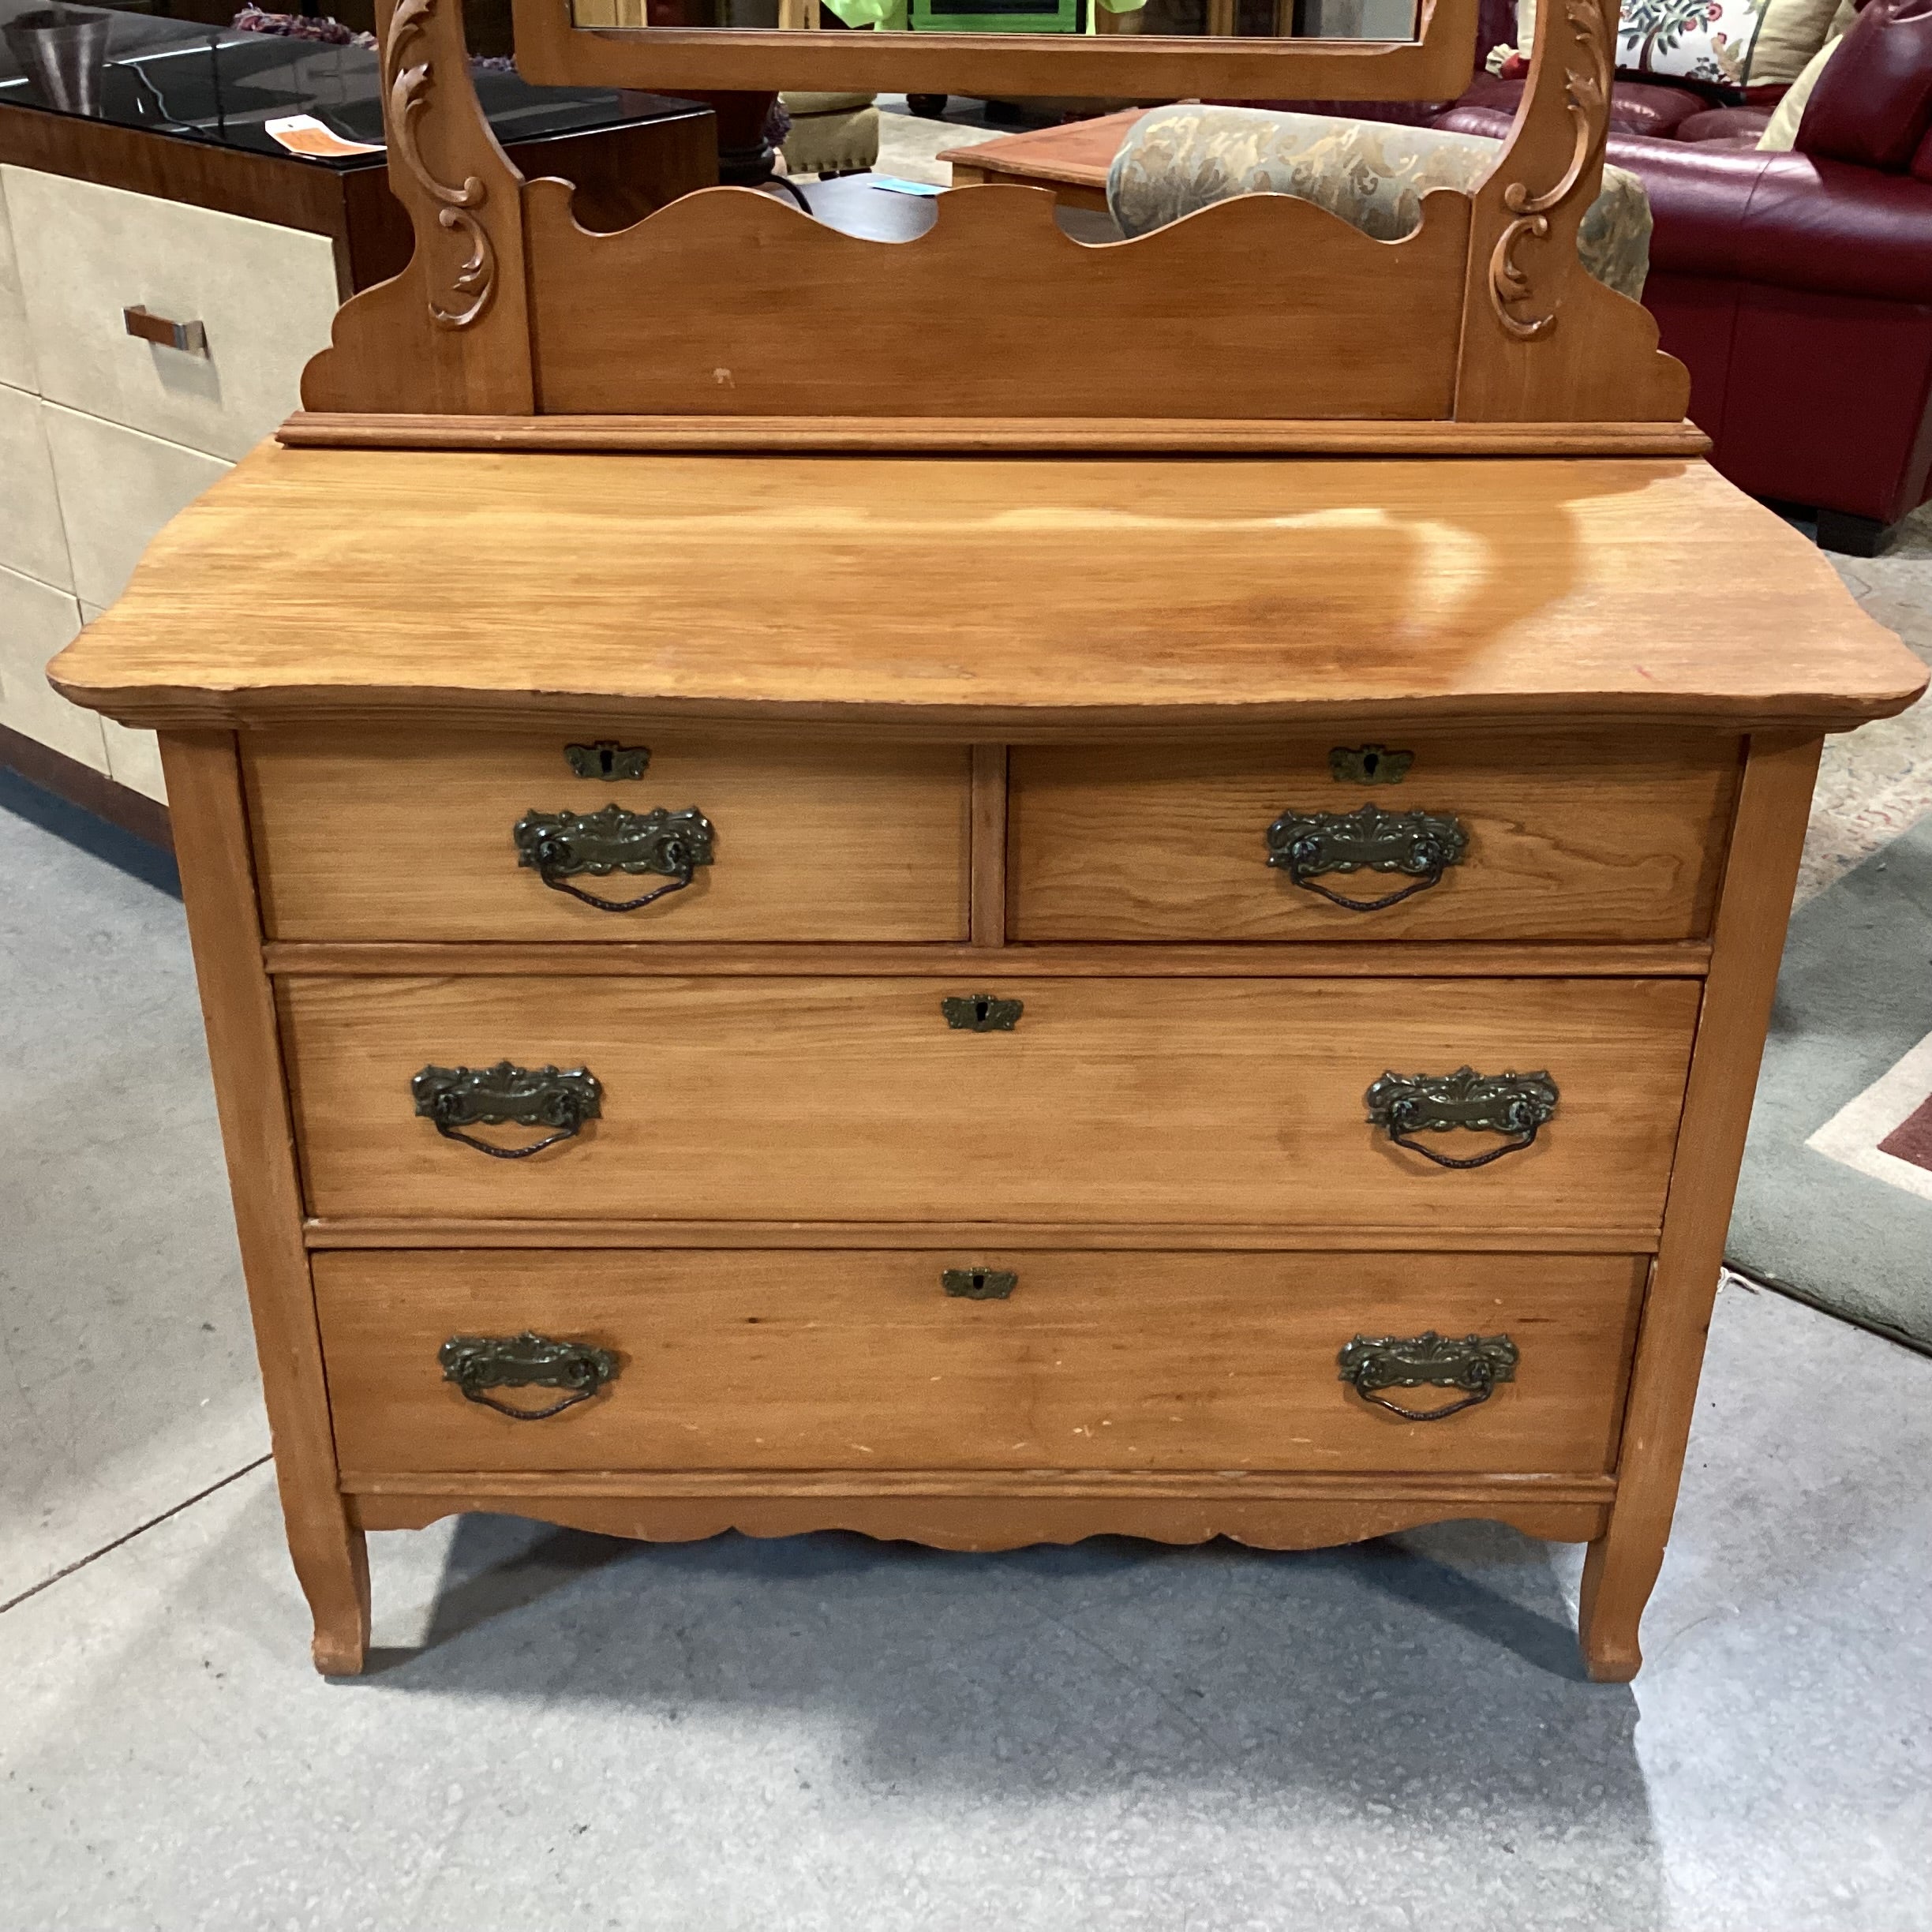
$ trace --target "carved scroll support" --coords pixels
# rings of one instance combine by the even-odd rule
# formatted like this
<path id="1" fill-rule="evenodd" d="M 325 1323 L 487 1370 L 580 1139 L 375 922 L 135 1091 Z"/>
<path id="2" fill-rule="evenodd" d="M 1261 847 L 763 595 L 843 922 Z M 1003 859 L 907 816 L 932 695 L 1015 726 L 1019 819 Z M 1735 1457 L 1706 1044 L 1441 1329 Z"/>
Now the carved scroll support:
<path id="1" fill-rule="evenodd" d="M 1681 418 L 1687 401 L 1687 377 L 1680 365 L 1656 354 L 1657 328 L 1645 311 L 1589 277 L 1577 259 L 1577 231 L 1601 190 L 1616 52 L 1617 0 L 1553 0 L 1541 11 L 1530 79 L 1509 138 L 1492 171 L 1475 193 L 1456 410 L 1458 421 L 1562 419 L 1599 414 L 1605 419 L 1640 421 Z"/>
<path id="2" fill-rule="evenodd" d="M 535 409 L 524 264 L 522 179 L 497 142 L 474 95 L 459 0 L 393 0 L 378 7 L 389 186 L 412 220 L 414 253 L 402 275 L 352 299 L 337 316 L 331 348 L 310 362 L 302 387 L 306 409 L 530 415 Z"/>

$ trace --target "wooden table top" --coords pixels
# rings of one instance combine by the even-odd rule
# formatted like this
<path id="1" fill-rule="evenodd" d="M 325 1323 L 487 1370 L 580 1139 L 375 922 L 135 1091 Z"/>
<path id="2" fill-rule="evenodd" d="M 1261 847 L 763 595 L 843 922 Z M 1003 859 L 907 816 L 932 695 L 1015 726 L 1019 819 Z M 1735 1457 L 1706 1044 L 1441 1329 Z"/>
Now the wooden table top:
<path id="1" fill-rule="evenodd" d="M 179 727 L 430 708 L 449 720 L 590 709 L 897 727 L 916 734 L 1020 737 L 1316 723 L 1326 714 L 1421 721 L 1523 715 L 1848 725 L 1902 709 L 1925 685 L 1921 663 L 1861 610 L 1810 543 L 1697 461 L 1617 459 L 1009 458 L 525 454 L 294 450 L 264 444 L 162 532 L 121 600 L 54 661 L 54 681 L 68 695 L 131 724 Z"/>
<path id="2" fill-rule="evenodd" d="M 1108 115 L 999 137 L 987 142 L 949 150 L 935 157 L 942 162 L 979 170 L 990 175 L 1032 182 L 1062 184 L 1103 190 L 1110 166 L 1130 129 L 1149 110 L 1136 107 Z"/>

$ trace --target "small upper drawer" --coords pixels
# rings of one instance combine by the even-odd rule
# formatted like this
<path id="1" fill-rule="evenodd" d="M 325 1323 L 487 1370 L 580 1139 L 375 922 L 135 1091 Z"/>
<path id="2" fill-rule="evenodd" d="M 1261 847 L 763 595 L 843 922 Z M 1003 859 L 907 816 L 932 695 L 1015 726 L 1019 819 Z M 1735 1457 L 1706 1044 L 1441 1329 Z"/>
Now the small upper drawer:
<path id="1" fill-rule="evenodd" d="M 1027 941 L 1494 940 L 1644 942 L 1696 938 L 1707 930 L 1740 764 L 1735 739 L 1657 732 L 1624 737 L 1524 733 L 1498 737 L 1399 736 L 1380 745 L 1357 734 L 1293 740 L 1264 749 L 1215 743 L 1016 747 L 1011 754 L 1010 937 Z"/>
<path id="2" fill-rule="evenodd" d="M 8 166 L 2 170 L 40 392 L 52 400 L 210 454 L 238 459 L 299 406 L 299 380 L 305 361 L 327 343 L 339 296 L 332 243 L 328 237 L 92 183 Z M 125 315 L 132 308 L 178 323 L 200 324 L 205 354 L 164 346 L 128 334 Z"/>
<path id="3" fill-rule="evenodd" d="M 281 940 L 945 942 L 966 937 L 970 754 L 964 747 L 747 739 L 695 732 L 457 733 L 423 726 L 406 732 L 354 729 L 265 734 L 244 740 L 265 932 Z"/>

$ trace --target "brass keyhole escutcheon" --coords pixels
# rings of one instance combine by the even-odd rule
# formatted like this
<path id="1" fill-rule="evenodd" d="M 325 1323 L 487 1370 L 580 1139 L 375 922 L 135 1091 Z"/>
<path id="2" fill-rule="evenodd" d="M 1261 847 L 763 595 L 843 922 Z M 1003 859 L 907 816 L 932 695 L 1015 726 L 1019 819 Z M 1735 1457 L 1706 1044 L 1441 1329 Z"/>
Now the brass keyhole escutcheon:
<path id="1" fill-rule="evenodd" d="M 1004 999 L 985 993 L 966 996 L 949 996 L 942 999 L 942 1010 L 950 1028 L 979 1032 L 1013 1031 L 1024 1010 L 1024 1002 L 1016 999 Z"/>
<path id="2" fill-rule="evenodd" d="M 647 747 L 625 747 L 615 739 L 569 743 L 564 748 L 564 754 L 572 773 L 579 777 L 611 781 L 642 779 L 649 766 L 652 753 Z"/>
<path id="3" fill-rule="evenodd" d="M 978 1267 L 942 1271 L 942 1281 L 945 1293 L 950 1297 L 975 1300 L 1008 1299 L 1018 1282 L 1017 1271 Z"/>
<path id="4" fill-rule="evenodd" d="M 1372 785 L 1401 783 L 1414 761 L 1414 752 L 1376 745 L 1367 745 L 1357 747 L 1335 747 L 1330 752 L 1331 777 L 1335 781 Z"/>

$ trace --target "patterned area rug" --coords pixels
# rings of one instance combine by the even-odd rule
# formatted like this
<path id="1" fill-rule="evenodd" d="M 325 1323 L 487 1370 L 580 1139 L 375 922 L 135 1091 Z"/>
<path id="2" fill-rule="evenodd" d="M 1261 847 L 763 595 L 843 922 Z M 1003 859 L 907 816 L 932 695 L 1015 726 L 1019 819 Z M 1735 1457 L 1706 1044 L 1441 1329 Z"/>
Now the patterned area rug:
<path id="1" fill-rule="evenodd" d="M 1876 1329 L 1932 1349 L 1932 702 L 1827 745 L 1730 1239 L 1729 1260 L 1739 1271 Z M 1863 605 L 1932 663 L 1932 507 L 1917 514 L 1895 551 L 1881 560 L 1833 560 Z"/>

